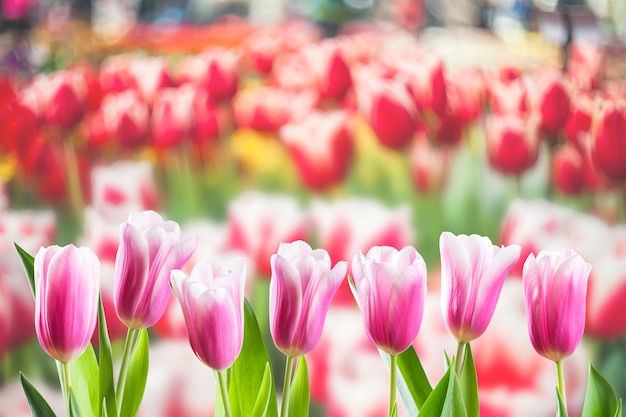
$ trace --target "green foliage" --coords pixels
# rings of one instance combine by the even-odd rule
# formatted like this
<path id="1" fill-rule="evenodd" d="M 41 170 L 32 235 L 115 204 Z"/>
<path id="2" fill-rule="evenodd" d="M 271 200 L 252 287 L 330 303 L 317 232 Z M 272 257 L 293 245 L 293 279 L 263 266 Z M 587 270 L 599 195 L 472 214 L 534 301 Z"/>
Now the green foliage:
<path id="1" fill-rule="evenodd" d="M 121 402 L 120 417 L 135 417 L 137 413 L 143 397 L 147 379 L 149 363 L 149 339 L 147 329 L 141 329 L 136 343 L 133 350 L 130 361 L 122 398 Z"/>
<path id="2" fill-rule="evenodd" d="M 99 395 L 98 397 L 100 406 L 99 411 L 99 416 L 117 417 L 117 408 L 115 394 L 112 349 L 107 329 L 107 324 L 101 297 L 100 296 L 98 310 L 98 345 L 99 349 L 98 353 L 99 373 Z"/>
<path id="3" fill-rule="evenodd" d="M 28 253 L 23 249 L 16 243 L 14 243 L 15 246 L 21 261 L 26 273 L 28 281 L 33 297 L 35 298 L 36 291 L 35 287 L 34 278 L 34 257 Z"/>
<path id="4" fill-rule="evenodd" d="M 470 345 L 470 343 L 465 343 L 465 348 L 462 368 L 459 377 L 459 381 L 468 417 L 479 417 L 479 400 L 476 370 Z"/>
<path id="5" fill-rule="evenodd" d="M 308 417 L 309 413 L 310 397 L 310 387 L 309 382 L 308 367 L 304 356 L 298 357 L 295 373 L 292 382 L 289 405 L 289 416 L 294 417 Z"/>
<path id="6" fill-rule="evenodd" d="M 454 370 L 455 360 L 453 359 L 445 374 L 430 394 L 419 413 L 420 417 L 468 417 L 464 402 L 463 395 L 458 379 Z"/>
<path id="7" fill-rule="evenodd" d="M 589 367 L 588 381 L 584 404 L 583 408 L 582 417 L 601 417 L 621 415 L 621 400 L 618 402 L 615 392 L 607 380 L 590 364 Z"/>
<path id="8" fill-rule="evenodd" d="M 20 372 L 20 377 L 23 389 L 27 399 L 31 413 L 31 417 L 56 417 L 56 416 L 52 409 L 40 393 L 24 375 Z"/>

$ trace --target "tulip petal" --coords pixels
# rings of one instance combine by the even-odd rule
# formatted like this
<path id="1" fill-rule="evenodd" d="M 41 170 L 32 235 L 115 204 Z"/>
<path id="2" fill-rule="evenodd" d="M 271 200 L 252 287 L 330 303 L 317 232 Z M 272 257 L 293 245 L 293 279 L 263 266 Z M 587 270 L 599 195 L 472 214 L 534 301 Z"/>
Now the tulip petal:
<path id="1" fill-rule="evenodd" d="M 299 322 L 301 312 L 302 300 L 302 284 L 300 280 L 299 272 L 293 264 L 287 259 L 280 255 L 276 254 L 271 257 L 272 272 L 273 272 L 270 284 L 270 305 L 274 307 L 270 309 L 270 314 L 271 332 L 276 346 L 280 349 L 287 349 L 291 348 L 294 335 L 296 329 L 295 325 Z"/>

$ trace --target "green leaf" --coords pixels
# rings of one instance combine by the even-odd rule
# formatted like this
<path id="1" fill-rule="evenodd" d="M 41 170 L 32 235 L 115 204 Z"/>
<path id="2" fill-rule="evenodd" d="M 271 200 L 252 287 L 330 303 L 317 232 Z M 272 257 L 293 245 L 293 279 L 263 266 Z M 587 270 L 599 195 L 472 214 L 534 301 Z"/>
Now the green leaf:
<path id="1" fill-rule="evenodd" d="M 132 352 L 122 398 L 121 402 L 120 417 L 135 417 L 137 413 L 142 400 L 147 379 L 149 363 L 149 339 L 147 329 L 140 329 L 137 341 Z"/>
<path id="2" fill-rule="evenodd" d="M 74 394 L 74 392 L 73 388 L 70 388 L 69 395 L 69 403 L 70 407 L 69 411 L 70 417 L 81 417 L 82 415 L 80 410 L 81 410 L 76 397 Z"/>
<path id="3" fill-rule="evenodd" d="M 618 402 L 614 391 L 609 382 L 590 364 L 589 367 L 589 373 L 586 393 L 582 413 L 582 417 L 611 416 L 615 415 L 618 410 Z"/>
<path id="4" fill-rule="evenodd" d="M 72 395 L 83 415 L 97 416 L 99 409 L 99 373 L 98 366 L 94 350 L 90 343 L 84 353 L 69 363 Z"/>
<path id="5" fill-rule="evenodd" d="M 391 417 L 397 417 L 397 403 L 394 403 L 393 408 L 392 406 Z"/>
<path id="6" fill-rule="evenodd" d="M 622 415 L 622 400 L 621 398 L 618 402 L 618 407 L 614 416 L 615 417 L 621 417 Z"/>
<path id="7" fill-rule="evenodd" d="M 409 415 L 417 415 L 418 411 L 422 407 L 426 400 L 433 390 L 421 363 L 420 359 L 417 355 L 413 346 L 409 346 L 409 348 L 397 356 L 397 368 L 399 372 L 397 374 L 396 383 L 402 400 Z M 389 366 L 389 356 L 385 353 L 384 356 L 387 366 Z"/>
<path id="8" fill-rule="evenodd" d="M 56 417 L 56 416 L 52 409 L 43 397 L 39 392 L 24 375 L 20 371 L 20 377 L 24 392 L 26 396 L 29 406 L 32 417 Z"/>
<path id="9" fill-rule="evenodd" d="M 115 394 L 113 366 L 112 351 L 111 345 L 107 329 L 107 325 L 101 296 L 100 296 L 98 310 L 98 351 L 99 373 L 99 402 L 101 405 L 98 416 L 117 417 L 117 408 Z"/>
<path id="10" fill-rule="evenodd" d="M 291 391 L 289 401 L 289 416 L 296 417 L 308 417 L 309 413 L 310 397 L 310 390 L 308 370 L 306 360 L 304 356 L 300 356 L 297 360 L 296 370 L 292 382 Z"/>
<path id="11" fill-rule="evenodd" d="M 465 403 L 465 407 L 468 417 L 479 417 L 479 402 L 477 380 L 476 370 L 471 350 L 470 343 L 466 343 L 465 346 L 464 360 L 459 379 L 461 389 Z"/>
<path id="12" fill-rule="evenodd" d="M 467 413 L 465 409 L 464 401 L 460 386 L 454 370 L 455 361 L 454 357 L 445 374 L 435 387 L 427 399 L 419 413 L 419 417 L 439 417 L 443 416 L 450 417 L 467 417 Z"/>
<path id="13" fill-rule="evenodd" d="M 251 417 L 266 417 L 272 391 L 271 388 L 273 383 L 272 376 L 271 368 L 268 361 L 267 363 L 261 386 L 258 393 L 253 411 Z"/>
<path id="14" fill-rule="evenodd" d="M 34 280 L 34 257 L 27 252 L 16 243 L 14 244 L 26 273 L 31 292 L 35 299 L 36 292 Z"/>
<path id="15" fill-rule="evenodd" d="M 557 417 L 568 417 L 568 414 L 567 407 L 559 389 L 557 386 L 556 391 L 557 396 L 556 413 Z"/>
<path id="16" fill-rule="evenodd" d="M 229 396 L 233 415 L 247 417 L 251 415 L 254 409 L 258 392 L 263 383 L 266 368 L 270 361 L 255 314 L 249 302 L 245 299 L 244 312 L 244 339 L 241 352 L 236 360 L 230 368 Z M 267 413 L 267 417 L 279 417 L 274 384 L 270 384 L 271 394 Z"/>

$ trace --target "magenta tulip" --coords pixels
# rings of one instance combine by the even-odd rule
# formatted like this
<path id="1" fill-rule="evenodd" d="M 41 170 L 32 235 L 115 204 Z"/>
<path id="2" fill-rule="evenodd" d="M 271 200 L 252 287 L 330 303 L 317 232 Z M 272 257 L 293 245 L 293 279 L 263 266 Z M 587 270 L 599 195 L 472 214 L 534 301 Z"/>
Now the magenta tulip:
<path id="1" fill-rule="evenodd" d="M 303 355 L 311 351 L 319 341 L 329 306 L 332 298 L 346 276 L 348 262 L 340 261 L 331 270 L 331 258 L 324 249 L 313 249 L 305 241 L 295 241 L 291 243 L 281 243 L 276 254 L 271 256 L 270 307 L 270 329 L 275 344 L 288 358 Z"/>
<path id="2" fill-rule="evenodd" d="M 44 351 L 58 361 L 66 363 L 81 355 L 89 344 L 96 325 L 100 282 L 100 262 L 94 252 L 85 247 L 78 248 L 73 245 L 62 247 L 55 245 L 39 249 L 34 259 L 35 301 L 35 327 L 37 338 Z"/>
<path id="3" fill-rule="evenodd" d="M 127 222 L 120 227 L 120 244 L 116 255 L 114 283 L 114 304 L 118 316 L 130 329 L 138 329 L 150 327 L 158 321 L 165 311 L 170 294 L 169 285 L 170 272 L 175 269 L 181 269 L 193 254 L 196 244 L 196 238 L 182 240 L 179 225 L 172 221 L 165 221 L 158 213 L 149 210 L 142 212 L 132 212 Z"/>
<path id="4" fill-rule="evenodd" d="M 223 266 L 206 259 L 197 263 L 189 276 L 179 270 L 172 271 L 171 276 L 172 289 L 182 308 L 190 344 L 194 352 L 203 363 L 218 372 L 229 368 L 238 356 L 242 348 L 244 332 L 244 294 L 246 275 L 245 258 L 235 258 Z"/>
<path id="5" fill-rule="evenodd" d="M 504 246 L 500 247 L 493 245 L 489 238 L 477 235 L 455 235 L 449 232 L 443 232 L 440 237 L 442 310 L 445 324 L 448 330 L 460 343 L 468 343 L 483 334 L 492 318 L 505 278 L 520 256 L 521 248 L 517 245 Z"/>
<path id="6" fill-rule="evenodd" d="M 522 278 L 524 288 L 527 320 L 530 337 L 533 346 L 539 354 L 555 362 L 559 362 L 572 354 L 581 341 L 585 326 L 587 285 L 592 266 L 572 249 L 565 248 L 558 251 L 541 251 L 536 257 L 531 252 L 524 264 Z"/>
<path id="7" fill-rule="evenodd" d="M 422 256 L 411 245 L 398 250 L 389 246 L 375 246 L 370 249 L 365 257 L 360 250 L 354 257 L 352 263 L 352 272 L 365 329 L 370 340 L 386 353 L 396 355 L 406 350 L 416 337 L 422 322 L 426 292 L 427 270 Z"/>

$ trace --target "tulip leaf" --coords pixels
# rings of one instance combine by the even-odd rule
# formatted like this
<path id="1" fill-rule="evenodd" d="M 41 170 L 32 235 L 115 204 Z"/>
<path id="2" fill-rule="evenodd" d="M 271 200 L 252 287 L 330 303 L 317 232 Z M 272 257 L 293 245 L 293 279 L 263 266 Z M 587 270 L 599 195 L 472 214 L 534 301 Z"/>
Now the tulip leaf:
<path id="1" fill-rule="evenodd" d="M 254 410 L 258 392 L 263 383 L 266 368 L 270 361 L 255 314 L 247 299 L 244 304 L 244 339 L 242 349 L 238 357 L 230 368 L 229 396 L 233 415 L 250 416 Z M 271 393 L 267 413 L 267 417 L 278 417 L 278 411 L 274 383 L 270 387 Z"/>
<path id="2" fill-rule="evenodd" d="M 407 410 L 409 415 L 416 415 L 432 391 L 431 385 L 427 377 L 420 360 L 415 351 L 414 346 L 409 346 L 409 348 L 397 356 L 396 362 L 398 371 L 396 381 L 400 396 Z M 381 351 L 380 352 L 388 368 L 390 363 L 389 355 Z"/>
<path id="3" fill-rule="evenodd" d="M 99 376 L 99 370 L 94 350 L 90 343 L 82 355 L 70 362 L 70 375 L 72 387 L 72 395 L 83 414 L 97 416 L 99 408 L 99 386 L 98 382 Z"/>
<path id="4" fill-rule="evenodd" d="M 120 417 L 135 417 L 137 413 L 143 397 L 147 379 L 149 363 L 149 337 L 146 329 L 141 329 L 132 352 L 121 401 Z"/>
<path id="5" fill-rule="evenodd" d="M 462 369 L 459 377 L 459 381 L 463 396 L 468 417 L 479 417 L 479 400 L 478 393 L 477 376 L 473 356 L 471 350 L 470 343 L 466 343 Z"/>
<path id="6" fill-rule="evenodd" d="M 271 369 L 269 362 L 267 362 L 261 386 L 258 393 L 253 410 L 251 417 L 265 417 L 269 406 L 270 398 L 272 393 L 271 388 L 273 381 Z"/>
<path id="7" fill-rule="evenodd" d="M 622 399 L 620 399 L 618 403 L 618 406 L 615 414 L 614 417 L 622 417 Z"/>
<path id="8" fill-rule="evenodd" d="M 298 357 L 295 373 L 293 377 L 289 402 L 289 416 L 296 417 L 308 417 L 309 413 L 310 397 L 310 390 L 308 369 L 305 357 L 303 356 Z"/>
<path id="9" fill-rule="evenodd" d="M 98 310 L 98 351 L 99 373 L 99 401 L 101 405 L 98 416 L 102 416 L 117 417 L 117 410 L 115 394 L 112 353 L 112 349 L 107 329 L 107 324 L 101 296 L 100 296 Z"/>
<path id="10" fill-rule="evenodd" d="M 30 413 L 32 417 L 56 417 L 56 415 L 48 403 L 37 389 L 33 385 L 24 374 L 20 372 L 20 379 L 22 382 L 22 387 L 28 401 L 28 406 L 30 409 Z"/>
<path id="11" fill-rule="evenodd" d="M 615 393 L 609 382 L 590 364 L 586 393 L 582 413 L 582 417 L 611 416 L 615 415 L 618 411 L 618 401 Z"/>
<path id="12" fill-rule="evenodd" d="M 394 403 L 393 408 L 392 406 L 391 417 L 397 417 L 397 403 Z"/>
<path id="13" fill-rule="evenodd" d="M 27 252 L 16 243 L 13 243 L 17 251 L 23 266 L 25 270 L 28 281 L 33 297 L 35 297 L 36 293 L 35 285 L 34 280 L 34 257 Z"/>
<path id="14" fill-rule="evenodd" d="M 556 416 L 559 417 L 568 417 L 567 407 L 559 389 L 558 390 L 558 386 L 556 389 L 557 398 L 556 411 Z"/>
<path id="15" fill-rule="evenodd" d="M 419 413 L 420 417 L 438 417 L 442 416 L 453 417 L 467 417 L 463 396 L 459 382 L 454 369 L 455 359 L 453 359 L 445 374 L 435 387 L 425 402 Z"/>
<path id="16" fill-rule="evenodd" d="M 74 394 L 74 390 L 71 388 L 69 391 L 69 411 L 70 417 L 81 417 L 82 415 L 80 410 L 81 410 L 76 397 Z"/>

